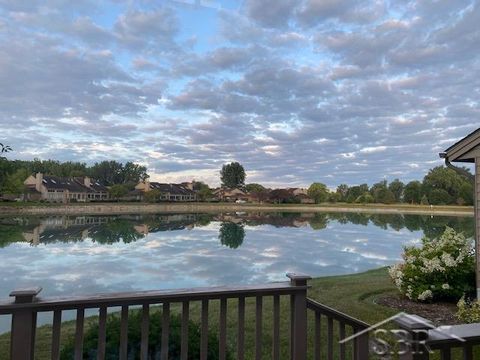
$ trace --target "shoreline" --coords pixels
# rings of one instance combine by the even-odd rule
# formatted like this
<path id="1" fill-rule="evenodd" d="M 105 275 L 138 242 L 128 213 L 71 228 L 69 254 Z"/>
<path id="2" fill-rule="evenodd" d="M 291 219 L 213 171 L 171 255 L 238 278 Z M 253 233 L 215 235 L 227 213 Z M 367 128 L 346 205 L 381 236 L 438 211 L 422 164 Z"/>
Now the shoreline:
<path id="1" fill-rule="evenodd" d="M 0 205 L 0 216 L 31 215 L 108 215 L 131 214 L 176 213 L 201 213 L 224 212 L 303 212 L 307 213 L 334 212 L 389 214 L 434 215 L 441 216 L 474 216 L 474 208 L 467 206 L 431 206 L 396 204 L 392 205 L 374 204 L 365 205 L 349 204 L 321 204 L 317 205 L 305 204 L 246 204 L 224 203 L 159 203 L 155 204 L 135 203 L 90 203 L 86 204 L 52 204 L 46 205 L 42 204 L 12 205 Z"/>

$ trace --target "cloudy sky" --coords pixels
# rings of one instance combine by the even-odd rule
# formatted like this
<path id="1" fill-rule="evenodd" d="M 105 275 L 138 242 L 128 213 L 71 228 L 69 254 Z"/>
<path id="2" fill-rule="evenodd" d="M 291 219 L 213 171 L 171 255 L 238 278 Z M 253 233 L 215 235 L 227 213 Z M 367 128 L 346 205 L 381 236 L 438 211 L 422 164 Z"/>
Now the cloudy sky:
<path id="1" fill-rule="evenodd" d="M 141 2 L 0 0 L 0 140 L 15 148 L 10 158 L 29 159 L 34 158 L 83 161 L 89 163 L 106 159 L 135 161 L 147 165 L 154 180 L 174 181 L 196 179 L 218 184 L 218 170 L 224 162 L 237 160 L 247 168 L 247 181 L 286 186 L 307 185 L 313 181 L 325 182 L 331 187 L 343 182 L 351 184 L 397 178 L 407 180 L 423 177 L 426 170 L 441 163 L 437 154 L 480 124 L 480 5 L 475 1 L 420 0 L 415 1 L 307 0 L 162 0 Z"/>

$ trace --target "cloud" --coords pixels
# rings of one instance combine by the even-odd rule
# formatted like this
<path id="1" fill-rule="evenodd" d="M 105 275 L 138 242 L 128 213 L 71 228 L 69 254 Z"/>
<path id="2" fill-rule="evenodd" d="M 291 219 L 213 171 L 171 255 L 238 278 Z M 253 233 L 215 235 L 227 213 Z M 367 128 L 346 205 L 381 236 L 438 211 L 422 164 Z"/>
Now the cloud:
<path id="1" fill-rule="evenodd" d="M 275 186 L 305 186 L 314 181 L 323 181 L 333 188 L 339 183 L 375 182 L 385 175 L 389 180 L 401 174 L 405 181 L 422 177 L 429 168 L 441 163 L 437 153 L 478 126 L 480 80 L 479 29 L 480 11 L 477 2 L 395 1 L 249 1 L 220 9 L 177 6 L 174 2 L 161 6 L 149 3 L 103 2 L 75 2 L 73 9 L 67 2 L 53 0 L 45 2 L 0 2 L 0 81 L 8 86 L 0 87 L 0 123 L 3 137 L 16 151 L 8 155 L 27 160 L 35 156 L 91 162 L 111 158 L 141 162 L 150 167 L 153 178 L 187 180 L 198 173 L 214 185 L 218 184 L 218 170 L 225 161 L 240 161 L 247 169 L 247 179 Z"/>

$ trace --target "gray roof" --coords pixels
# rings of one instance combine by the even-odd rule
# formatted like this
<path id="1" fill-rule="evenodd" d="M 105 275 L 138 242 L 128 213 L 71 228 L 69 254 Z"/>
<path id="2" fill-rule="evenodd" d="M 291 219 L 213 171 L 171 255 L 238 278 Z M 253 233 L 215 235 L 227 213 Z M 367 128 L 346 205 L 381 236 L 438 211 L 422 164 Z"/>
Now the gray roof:
<path id="1" fill-rule="evenodd" d="M 153 189 L 158 190 L 163 193 L 167 193 L 175 195 L 193 195 L 196 193 L 185 186 L 180 184 L 171 184 L 155 182 L 150 182 L 150 188 Z"/>
<path id="2" fill-rule="evenodd" d="M 480 146 L 480 128 L 471 133 L 448 148 L 444 152 L 440 154 L 440 157 L 445 158 L 449 161 L 454 162 L 454 161 L 465 162 L 473 162 L 474 160 L 468 153 L 473 150 Z"/>
<path id="3" fill-rule="evenodd" d="M 42 182 L 44 186 L 48 189 L 63 190 L 67 190 L 71 192 L 82 193 L 107 192 L 108 190 L 105 186 L 101 185 L 98 181 L 91 180 L 91 188 L 86 187 L 81 180 L 74 178 L 59 177 L 55 176 L 44 175 Z"/>

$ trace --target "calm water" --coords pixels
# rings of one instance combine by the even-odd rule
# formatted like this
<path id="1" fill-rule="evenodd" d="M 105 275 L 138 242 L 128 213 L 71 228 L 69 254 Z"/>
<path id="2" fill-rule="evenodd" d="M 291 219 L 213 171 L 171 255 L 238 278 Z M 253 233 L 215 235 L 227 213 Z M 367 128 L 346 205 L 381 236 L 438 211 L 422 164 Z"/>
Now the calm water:
<path id="1" fill-rule="evenodd" d="M 103 217 L 95 216 L 72 217 L 12 218 L 0 219 L 0 298 L 5 298 L 13 288 L 42 285 L 42 295 L 66 295 L 121 291 L 255 283 L 284 280 L 286 272 L 293 271 L 318 276 L 355 273 L 388 265 L 399 261 L 403 245 L 418 243 L 423 236 L 435 237 L 448 226 L 472 236 L 474 226 L 473 217 L 439 217 L 408 215 L 375 215 L 338 213 L 305 214 L 293 213 L 257 214 L 236 213 L 230 214 L 183 214 Z M 0 317 L 0 332 L 8 330 L 10 321 L 5 317 Z M 40 324 L 52 321 L 48 315 L 42 315 L 39 319 Z M 64 319 L 74 318 L 74 313 L 66 313 Z"/>
<path id="2" fill-rule="evenodd" d="M 387 215 L 347 214 L 300 214 L 288 213 L 266 214 L 197 214 L 100 217 L 96 216 L 76 217 L 14 218 L 0 220 L 0 297 L 6 297 L 13 288 L 35 285 L 43 286 L 42 295 L 79 294 L 114 291 L 191 287 L 230 284 L 241 284 L 283 280 L 286 272 L 293 271 L 319 276 L 354 273 L 389 265 L 399 260 L 403 245 L 417 243 L 423 235 L 432 237 L 442 232 L 447 224 L 470 235 L 474 228 L 473 218 Z"/>

